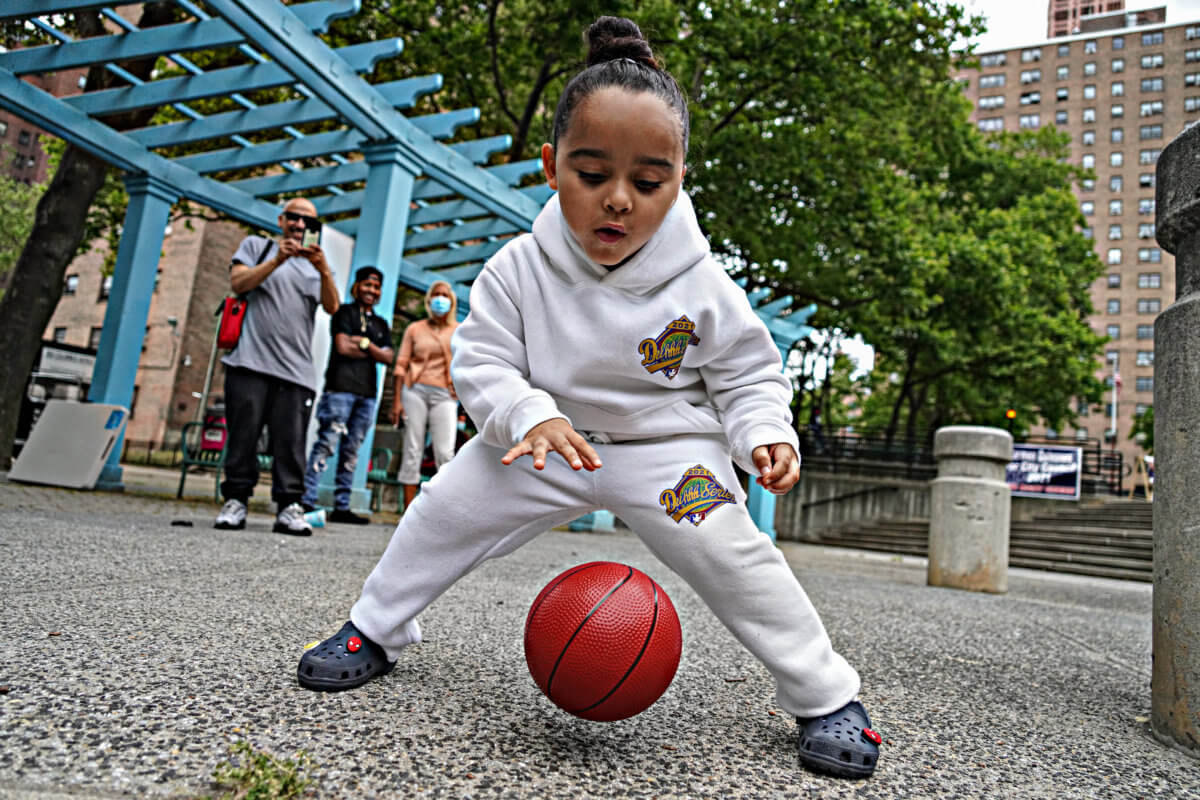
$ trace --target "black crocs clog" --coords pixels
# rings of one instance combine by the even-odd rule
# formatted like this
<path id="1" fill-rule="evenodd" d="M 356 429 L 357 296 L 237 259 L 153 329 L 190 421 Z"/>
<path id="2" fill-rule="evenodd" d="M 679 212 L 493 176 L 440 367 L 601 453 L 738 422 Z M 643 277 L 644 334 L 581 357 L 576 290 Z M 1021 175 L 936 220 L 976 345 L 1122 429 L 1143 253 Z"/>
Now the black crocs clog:
<path id="1" fill-rule="evenodd" d="M 862 704 L 857 701 L 852 701 L 840 709 L 827 715 L 808 719 L 796 719 L 800 727 L 799 754 L 802 764 L 811 770 L 846 778 L 866 778 L 872 774 L 878 761 L 881 736 L 871 728 L 870 718 Z"/>
<path id="2" fill-rule="evenodd" d="M 297 672 L 298 681 L 305 688 L 320 691 L 341 691 L 358 687 L 375 677 L 384 675 L 391 671 L 396 663 L 388 661 L 382 648 L 360 633 L 352 622 L 347 621 L 337 634 L 321 642 L 305 652 L 300 661 Z"/>

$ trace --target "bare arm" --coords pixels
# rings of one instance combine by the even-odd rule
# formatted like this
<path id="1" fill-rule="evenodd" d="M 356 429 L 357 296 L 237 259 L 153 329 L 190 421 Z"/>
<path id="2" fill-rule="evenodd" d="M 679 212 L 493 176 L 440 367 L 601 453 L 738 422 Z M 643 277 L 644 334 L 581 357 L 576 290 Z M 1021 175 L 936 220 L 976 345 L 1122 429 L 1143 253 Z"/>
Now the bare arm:
<path id="1" fill-rule="evenodd" d="M 394 351 L 390 347 L 382 348 L 370 342 L 367 350 L 361 347 L 360 341 L 367 337 L 359 336 L 354 336 L 344 333 L 338 333 L 335 337 L 335 350 L 340 356 L 352 359 L 359 359 L 370 358 L 379 363 L 390 363 Z"/>
<path id="2" fill-rule="evenodd" d="M 340 306 L 340 293 L 333 276 L 331 269 L 326 261 L 323 251 L 318 244 L 310 247 L 298 249 L 298 254 L 308 259 L 321 275 L 321 305 L 328 314 L 333 315 Z"/>
<path id="3" fill-rule="evenodd" d="M 276 269 L 288 259 L 299 252 L 299 247 L 294 240 L 285 239 L 280 242 L 274 255 L 269 259 L 255 266 L 249 266 L 236 261 L 231 268 L 231 287 L 234 293 L 239 295 L 247 293 L 261 285 L 270 275 Z"/>

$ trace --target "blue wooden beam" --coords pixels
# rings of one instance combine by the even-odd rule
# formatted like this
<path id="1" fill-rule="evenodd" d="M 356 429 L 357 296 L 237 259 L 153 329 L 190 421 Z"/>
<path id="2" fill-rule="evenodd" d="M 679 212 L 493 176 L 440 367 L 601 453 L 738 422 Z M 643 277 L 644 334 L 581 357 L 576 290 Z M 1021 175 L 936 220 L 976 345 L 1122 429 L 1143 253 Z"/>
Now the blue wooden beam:
<path id="1" fill-rule="evenodd" d="M 363 142 L 362 134 L 352 129 L 344 129 L 330 132 L 308 135 L 301 139 L 286 137 L 276 140 L 251 146 L 226 148 L 172 159 L 172 163 L 201 174 L 243 169 L 290 160 L 320 157 L 359 150 Z"/>
<path id="2" fill-rule="evenodd" d="M 472 282 L 484 268 L 483 262 L 474 264 L 438 270 L 434 273 L 438 279 L 444 280 L 452 284 L 464 284 Z"/>
<path id="3" fill-rule="evenodd" d="M 106 115 L 226 95 L 232 90 L 242 93 L 294 84 L 296 79 L 276 63 L 267 62 L 249 64 L 215 70 L 201 74 L 152 81 L 139 86 L 128 86 L 92 92 L 61 98 L 69 105 L 90 115 Z M 358 74 L 369 73 L 379 60 L 396 56 L 401 52 L 404 43 L 398 39 L 388 39 L 340 48 L 336 51 Z"/>
<path id="4" fill-rule="evenodd" d="M 457 199 L 414 209 L 410 214 L 409 219 L 410 225 L 423 225 L 484 216 L 490 213 L 488 209 L 477 203 L 463 199 Z M 518 189 L 518 191 L 530 199 L 540 209 L 553 193 L 546 184 Z M 528 230 L 532 223 L 522 225 L 522 230 Z"/>
<path id="5" fill-rule="evenodd" d="M 506 235 L 523 230 L 504 219 L 489 218 L 482 220 L 453 225 L 442 225 L 437 227 L 425 228 L 408 236 L 407 250 L 411 251 L 469 240 Z"/>
<path id="6" fill-rule="evenodd" d="M 0 54 L 0 68 L 17 75 L 50 72 L 96 64 L 163 56 L 171 53 L 222 48 L 246 43 L 246 36 L 224 20 L 217 18 L 166 25 L 141 31 L 85 39 L 78 41 L 19 49 Z M 288 7 L 294 19 L 293 25 L 299 25 L 311 30 L 324 30 L 329 21 L 357 10 L 358 0 L 320 0 Z M 42 10 L 34 13 L 39 15 L 47 13 Z"/>
<path id="7" fill-rule="evenodd" d="M 485 260 L 504 246 L 507 240 L 485 242 L 480 244 L 452 248 L 448 247 L 414 255 L 407 256 L 406 261 L 422 269 L 433 269 L 481 261 Z"/>
<path id="8" fill-rule="evenodd" d="M 255 43 L 258 48 L 285 67 L 340 116 L 371 140 L 397 142 L 411 162 L 421 165 L 425 173 L 468 199 L 475 201 L 517 224 L 529 224 L 540 209 L 525 196 L 513 191 L 497 178 L 480 173 L 468 160 L 439 144 L 392 108 L 373 86 L 362 81 L 347 81 L 338 75 L 348 70 L 326 44 L 308 32 L 287 6 L 265 0 L 208 0 L 208 5 Z"/>
<path id="9" fill-rule="evenodd" d="M 121 134 L 62 103 L 51 95 L 0 69 L 0 106 L 124 171 L 152 175 L 165 184 L 178 196 L 188 198 L 246 223 L 268 230 L 277 230 L 278 207 L 257 200 L 221 183 L 201 176 L 139 146 Z"/>
<path id="10" fill-rule="evenodd" d="M 0 20 L 15 19 L 38 16 L 44 16 L 94 8 L 107 7 L 115 7 L 127 5 L 139 4 L 145 0 L 6 0 L 0 8 Z"/>
<path id="11" fill-rule="evenodd" d="M 273 128 L 327 120 L 338 116 L 334 108 L 316 97 L 298 100 L 282 102 L 251 109 L 243 109 L 213 114 L 201 119 L 156 125 L 128 132 L 128 137 L 147 148 L 168 147 Z M 411 107 L 419 97 L 436 91 L 442 87 L 442 75 L 429 75 L 386 83 L 378 86 L 384 101 L 402 108 Z M 473 122 L 478 120 L 478 110 L 470 109 L 474 114 Z"/>
<path id="12" fill-rule="evenodd" d="M 327 195 L 311 198 L 321 215 L 338 215 L 361 209 L 363 205 L 365 194 L 363 190 L 357 190 L 335 195 Z M 422 200 L 445 196 L 453 192 L 440 181 L 425 178 L 415 182 L 413 192 L 413 200 Z M 519 168 L 519 164 L 529 162 L 518 162 L 518 165 L 502 165 L 484 170 L 483 173 L 497 173 L 505 178 L 501 184 L 507 188 L 510 180 L 516 175 L 528 174 L 528 167 Z M 477 211 L 476 216 L 492 213 L 486 206 L 476 205 Z M 463 214 L 441 220 L 424 219 L 422 223 L 434 221 L 463 218 Z M 531 224 L 532 220 L 518 224 L 520 228 L 527 229 Z M 461 206 L 465 209 L 471 206 Z"/>

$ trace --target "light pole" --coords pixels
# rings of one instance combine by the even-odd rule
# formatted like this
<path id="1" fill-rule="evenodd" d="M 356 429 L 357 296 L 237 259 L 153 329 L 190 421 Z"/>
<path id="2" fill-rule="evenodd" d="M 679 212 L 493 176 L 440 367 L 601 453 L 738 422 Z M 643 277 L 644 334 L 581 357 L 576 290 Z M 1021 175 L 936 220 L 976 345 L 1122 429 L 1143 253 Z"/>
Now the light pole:
<path id="1" fill-rule="evenodd" d="M 1109 355 L 1112 365 L 1112 382 L 1111 405 L 1111 419 L 1110 434 L 1114 448 L 1117 438 L 1117 421 L 1118 389 L 1120 384 L 1120 380 L 1118 364 L 1119 355 L 1116 351 Z"/>

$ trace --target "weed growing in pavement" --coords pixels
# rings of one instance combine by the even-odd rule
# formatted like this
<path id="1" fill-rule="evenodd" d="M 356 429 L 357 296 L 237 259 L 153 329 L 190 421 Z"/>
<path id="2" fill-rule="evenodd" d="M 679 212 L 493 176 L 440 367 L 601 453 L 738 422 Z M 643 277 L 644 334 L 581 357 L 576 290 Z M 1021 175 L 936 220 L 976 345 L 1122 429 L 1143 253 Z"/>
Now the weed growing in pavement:
<path id="1" fill-rule="evenodd" d="M 280 759 L 267 753 L 255 751 L 247 741 L 243 740 L 233 744 L 230 748 L 230 760 L 218 764 L 214 771 L 214 781 L 224 793 L 219 796 L 219 800 L 287 800 L 300 797 L 309 782 L 302 771 L 312 765 L 310 757 L 301 750 L 291 759 Z"/>

